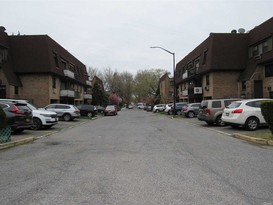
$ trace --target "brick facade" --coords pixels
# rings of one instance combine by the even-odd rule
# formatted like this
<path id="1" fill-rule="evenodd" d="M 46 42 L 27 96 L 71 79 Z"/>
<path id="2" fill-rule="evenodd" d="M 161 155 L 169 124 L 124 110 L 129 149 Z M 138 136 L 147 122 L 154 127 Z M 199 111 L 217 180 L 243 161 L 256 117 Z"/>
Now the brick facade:
<path id="1" fill-rule="evenodd" d="M 0 63 L 0 80 L 2 88 L 0 91 L 0 98 L 5 98 L 24 99 L 28 100 L 38 107 L 43 107 L 51 103 L 60 103 L 79 104 L 88 102 L 92 97 L 90 93 L 90 89 L 92 85 L 89 79 L 85 65 L 72 55 L 65 49 L 47 35 L 40 35 L 8 36 L 1 28 L 0 35 L 0 53 L 4 49 L 8 51 L 8 58 L 4 61 Z"/>
<path id="2" fill-rule="evenodd" d="M 197 102 L 203 99 L 238 97 L 243 98 L 256 98 L 260 97 L 273 98 L 273 37 L 273 17 L 267 21 L 256 27 L 247 33 L 211 33 L 208 38 L 204 41 L 180 61 L 176 64 L 176 87 L 179 92 L 179 97 L 180 101 L 193 102 Z M 203 93 L 196 93 L 195 90 L 201 88 Z M 267 74 L 264 72 L 267 68 Z"/>

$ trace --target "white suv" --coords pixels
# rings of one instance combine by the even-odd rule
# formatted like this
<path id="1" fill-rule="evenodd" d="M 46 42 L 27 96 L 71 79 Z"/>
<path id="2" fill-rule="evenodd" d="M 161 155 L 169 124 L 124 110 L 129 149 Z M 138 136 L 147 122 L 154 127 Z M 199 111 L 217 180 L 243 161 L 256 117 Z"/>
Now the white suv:
<path id="1" fill-rule="evenodd" d="M 228 125 L 230 125 L 234 127 L 242 126 L 248 130 L 255 131 L 259 126 L 267 124 L 261 112 L 260 104 L 263 101 L 273 100 L 271 99 L 267 99 L 263 98 L 261 99 L 254 99 L 235 101 L 233 102 L 224 109 L 222 116 L 222 121 Z"/>
<path id="2" fill-rule="evenodd" d="M 173 103 L 169 103 L 171 104 L 166 104 L 165 109 L 164 111 L 166 111 L 164 112 L 169 114 L 173 105 Z"/>
<path id="3" fill-rule="evenodd" d="M 57 113 L 58 117 L 63 119 L 65 121 L 71 121 L 75 119 L 80 117 L 80 110 L 75 106 L 71 104 L 49 104 L 43 109 L 47 110 L 52 111 Z"/>
<path id="4" fill-rule="evenodd" d="M 158 104 L 153 107 L 153 112 L 161 112 L 165 110 L 165 104 Z"/>
<path id="5" fill-rule="evenodd" d="M 26 103 L 28 108 L 32 110 L 33 118 L 33 125 L 31 128 L 31 129 L 36 130 L 43 128 L 50 128 L 58 123 L 58 117 L 56 112 L 48 111 L 44 110 L 40 110 L 38 109 L 33 105 L 29 103 L 25 100 L 9 99 L 0 99 L 0 101 L 19 102 L 21 102 Z"/>

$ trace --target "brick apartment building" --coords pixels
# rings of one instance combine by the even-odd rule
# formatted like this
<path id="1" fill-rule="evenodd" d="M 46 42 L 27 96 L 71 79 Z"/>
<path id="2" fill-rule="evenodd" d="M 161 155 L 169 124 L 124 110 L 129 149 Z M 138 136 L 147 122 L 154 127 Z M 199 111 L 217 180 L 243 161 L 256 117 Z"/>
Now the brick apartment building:
<path id="1" fill-rule="evenodd" d="M 170 78 L 168 74 L 168 73 L 164 74 L 159 80 L 159 86 L 160 90 L 161 102 L 166 104 L 170 102 L 173 102 L 173 78 Z"/>
<path id="2" fill-rule="evenodd" d="M 26 35 L 8 36 L 5 32 L 4 27 L 0 27 L 0 98 L 9 98 L 30 100 L 35 106 L 42 107 L 52 103 L 61 103 L 78 104 L 91 102 L 92 97 L 91 92 L 92 85 L 87 73 L 86 66 L 56 42 L 47 35 Z"/>
<path id="3" fill-rule="evenodd" d="M 180 101 L 193 102 L 199 102 L 203 99 L 239 97 L 244 98 L 258 98 L 260 97 L 273 98 L 273 52 L 272 48 L 273 28 L 273 17 L 265 22 L 246 33 L 242 29 L 228 33 L 211 33 L 208 38 L 185 57 L 176 65 L 176 82 L 177 94 Z"/>

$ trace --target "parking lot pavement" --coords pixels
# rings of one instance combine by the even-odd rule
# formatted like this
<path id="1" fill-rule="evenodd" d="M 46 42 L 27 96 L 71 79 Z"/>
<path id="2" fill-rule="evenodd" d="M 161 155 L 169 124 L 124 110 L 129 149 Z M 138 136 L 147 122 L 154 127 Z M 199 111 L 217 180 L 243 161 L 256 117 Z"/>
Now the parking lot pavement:
<path id="1" fill-rule="evenodd" d="M 66 129 L 71 128 L 78 125 L 85 123 L 89 121 L 89 119 L 85 119 L 79 118 L 81 119 L 76 119 L 72 121 L 61 121 L 61 120 L 55 125 L 51 128 L 50 129 L 32 130 L 24 130 L 22 133 L 18 134 L 12 134 L 11 137 L 11 141 L 6 143 L 0 144 L 0 150 L 26 143 L 31 142 L 37 139 L 45 137 L 57 132 L 61 131 L 62 129 Z"/>
<path id="2" fill-rule="evenodd" d="M 253 131 L 249 131 L 244 129 L 245 128 L 240 127 L 236 128 L 232 128 L 231 126 L 220 126 L 212 125 L 212 126 L 207 124 L 206 122 L 198 120 L 198 118 L 188 118 L 181 116 L 181 120 L 182 120 L 185 122 L 190 123 L 195 125 L 200 126 L 204 128 L 214 130 L 218 132 L 221 132 L 227 135 L 232 135 L 236 133 L 238 133 L 246 135 L 253 133 L 254 132 Z M 260 132 L 264 132 L 268 130 L 268 128 L 266 127 L 262 127 L 254 131 L 255 132 L 259 133 Z"/>
<path id="3" fill-rule="evenodd" d="M 203 127 L 204 129 L 208 129 L 218 133 L 233 137 L 246 141 L 257 144 L 264 145 L 268 145 L 273 146 L 273 140 L 266 140 L 264 139 L 251 137 L 251 135 L 254 133 L 252 132 L 259 133 L 265 133 L 269 132 L 268 127 L 261 127 L 254 131 L 245 130 L 245 129 L 241 127 L 235 128 L 230 127 L 232 126 L 224 126 L 208 125 L 206 122 L 198 120 L 199 119 L 195 117 L 193 118 L 187 118 L 183 116 L 176 116 L 176 118 L 175 119 L 183 121 L 183 123 L 188 123 L 197 126 Z M 172 118 L 173 117 L 169 115 L 169 117 L 171 117 Z"/>

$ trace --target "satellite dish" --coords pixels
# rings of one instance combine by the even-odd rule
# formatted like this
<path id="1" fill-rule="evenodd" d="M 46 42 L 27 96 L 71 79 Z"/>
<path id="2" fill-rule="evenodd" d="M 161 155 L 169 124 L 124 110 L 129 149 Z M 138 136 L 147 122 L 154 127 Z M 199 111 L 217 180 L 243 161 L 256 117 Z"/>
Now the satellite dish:
<path id="1" fill-rule="evenodd" d="M 240 33 L 245 33 L 245 29 L 243 28 L 239 28 L 238 31 Z"/>

